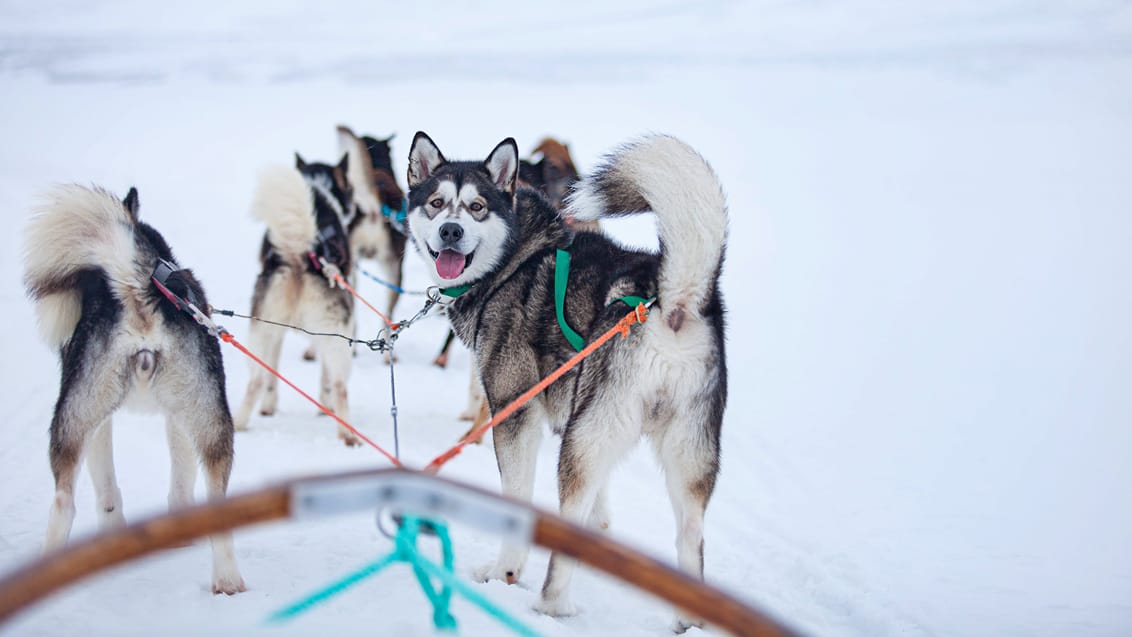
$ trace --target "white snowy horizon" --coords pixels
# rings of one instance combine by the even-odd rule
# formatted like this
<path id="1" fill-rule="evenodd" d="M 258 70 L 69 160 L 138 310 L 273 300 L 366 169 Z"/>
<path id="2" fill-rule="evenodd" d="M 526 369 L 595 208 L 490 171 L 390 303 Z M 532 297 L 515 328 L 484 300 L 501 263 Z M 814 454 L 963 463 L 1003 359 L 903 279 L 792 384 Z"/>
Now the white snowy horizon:
<path id="1" fill-rule="evenodd" d="M 650 130 L 674 134 L 695 146 L 718 171 L 728 197 L 731 227 L 724 277 L 731 393 L 723 431 L 723 469 L 706 520 L 706 578 L 813 635 L 1132 635 L 1132 285 L 1132 2 L 1001 0 L 902 4 L 875 0 L 646 3 L 250 2 L 169 3 L 67 1 L 0 4 L 0 203 L 8 221 L 1 256 L 0 306 L 8 317 L 0 391 L 11 417 L 0 431 L 0 572 L 38 554 L 52 494 L 46 434 L 58 386 L 57 357 L 34 338 L 34 314 L 20 282 L 23 223 L 40 192 L 56 182 L 96 183 L 119 193 L 138 186 L 142 218 L 163 232 L 180 261 L 197 272 L 215 306 L 247 309 L 262 229 L 247 215 L 256 173 L 301 151 L 309 159 L 336 159 L 335 124 L 394 138 L 394 165 L 401 184 L 411 135 L 425 129 L 450 158 L 481 158 L 502 138 L 514 135 L 525 155 L 544 134 L 566 139 L 583 172 L 615 145 Z M 232 599 L 208 595 L 208 545 L 172 552 L 87 581 L 36 606 L 0 630 L 12 635 L 375 632 L 432 635 L 428 606 L 406 571 L 390 571 L 282 629 L 261 625 L 268 613 L 384 552 L 389 546 L 363 514 L 317 524 L 282 524 L 236 533 L 236 551 L 249 591 Z M 231 492 L 247 491 L 283 477 L 384 465 L 373 451 L 340 449 L 332 428 L 297 397 L 282 395 L 280 414 L 239 435 Z M 429 366 L 446 328 L 432 319 L 397 343 L 402 453 L 420 465 L 458 438 L 468 359 L 462 351 L 445 372 Z M 666 635 L 670 609 L 596 573 L 581 572 L 572 589 L 583 614 L 561 621 L 533 614 L 547 556 L 536 551 L 519 586 L 482 585 L 483 592 L 544 634 Z M 614 476 L 613 535 L 669 562 L 674 560 L 672 516 L 656 466 L 642 446 Z M 115 418 L 116 458 L 127 518 L 162 512 L 169 469 L 161 423 L 147 414 Z M 351 382 L 354 423 L 383 443 L 390 443 L 388 367 L 360 353 Z M 498 490 L 490 444 L 453 461 L 449 476 Z M 460 574 L 495 557 L 496 541 L 455 528 Z M 535 503 L 554 510 L 556 439 L 546 436 L 541 453 Z M 317 370 L 299 360 L 304 341 L 288 338 L 282 370 L 306 388 L 316 386 Z M 465 603 L 454 608 L 463 635 L 495 635 L 504 630 Z M 95 531 L 93 496 L 85 473 L 77 491 L 76 537 Z M 248 363 L 224 349 L 230 402 L 242 397 Z M 651 246 L 651 220 L 607 226 L 623 240 Z M 426 285 L 422 262 L 411 251 L 405 258 L 407 286 Z M 415 301 L 403 298 L 397 314 L 415 312 Z M 382 300 L 380 288 L 363 284 L 361 293 Z M 230 319 L 224 324 L 240 337 L 247 326 Z"/>

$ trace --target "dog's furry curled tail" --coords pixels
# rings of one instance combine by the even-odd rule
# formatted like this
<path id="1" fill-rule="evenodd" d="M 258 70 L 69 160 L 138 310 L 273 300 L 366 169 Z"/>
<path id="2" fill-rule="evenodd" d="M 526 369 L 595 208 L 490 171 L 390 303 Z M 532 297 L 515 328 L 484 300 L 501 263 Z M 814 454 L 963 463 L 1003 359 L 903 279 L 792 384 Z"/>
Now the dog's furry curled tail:
<path id="1" fill-rule="evenodd" d="M 576 220 L 594 220 L 604 217 L 621 216 L 651 210 L 657 215 L 661 248 L 658 297 L 668 325 L 679 332 L 686 311 L 699 312 L 714 288 L 720 271 L 727 237 L 727 213 L 725 197 L 717 176 L 708 163 L 692 148 L 676 138 L 658 135 L 646 137 L 616 150 L 591 174 L 575 186 L 568 205 Z"/>
<path id="2" fill-rule="evenodd" d="M 313 202 L 311 188 L 298 170 L 282 166 L 277 166 L 265 170 L 261 173 L 252 205 L 252 215 L 267 225 L 268 242 L 283 256 L 294 259 L 302 259 L 317 237 L 317 226 L 313 213 Z"/>
<path id="3" fill-rule="evenodd" d="M 24 246 L 25 286 L 30 297 L 34 300 L 41 334 L 51 347 L 59 348 L 69 340 L 81 316 L 82 301 L 78 277 L 85 272 L 100 271 L 107 280 L 111 292 L 121 300 L 140 294 L 148 282 L 148 273 L 138 265 L 135 237 L 137 191 L 131 190 L 125 204 L 114 195 L 101 189 L 69 184 L 57 186 L 48 191 L 33 211 L 33 215 L 26 229 Z"/>

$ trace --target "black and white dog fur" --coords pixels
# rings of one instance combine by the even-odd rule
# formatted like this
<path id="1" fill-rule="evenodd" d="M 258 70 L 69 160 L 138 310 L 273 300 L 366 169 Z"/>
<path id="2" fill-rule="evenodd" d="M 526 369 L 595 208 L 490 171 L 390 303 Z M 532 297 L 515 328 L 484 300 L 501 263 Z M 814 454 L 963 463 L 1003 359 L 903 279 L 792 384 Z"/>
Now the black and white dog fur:
<path id="1" fill-rule="evenodd" d="M 720 431 L 727 391 L 724 349 L 724 310 L 718 284 L 727 236 L 726 204 L 718 180 L 706 161 L 685 143 L 666 136 L 648 137 L 619 149 L 575 189 L 571 205 L 576 219 L 589 220 L 651 210 L 659 217 L 660 254 L 631 251 L 596 233 L 573 233 L 544 197 L 532 190 L 516 187 L 518 156 L 514 139 L 503 140 L 483 162 L 449 162 L 428 136 L 418 132 L 409 155 L 409 233 L 437 283 L 445 287 L 472 286 L 447 308 L 455 331 L 473 351 L 491 411 L 496 412 L 576 353 L 556 322 L 553 291 L 556 249 L 567 249 L 573 257 L 564 312 L 570 325 L 589 341 L 609 329 L 630 310 L 617 300 L 626 294 L 656 299 L 650 320 L 602 348 L 494 430 L 493 437 L 504 495 L 530 500 L 543 420 L 562 437 L 557 475 L 562 515 L 605 528 L 609 520 L 604 491 L 614 466 L 643 436 L 649 439 L 660 462 L 677 521 L 677 563 L 695 577 L 703 577 L 703 519 L 719 469 Z M 558 617 L 576 612 L 567 592 L 575 562 L 557 553 L 552 557 L 537 610 Z M 480 573 L 483 579 L 518 580 L 527 559 L 528 548 L 505 544 L 497 561 Z M 675 627 L 680 631 L 695 621 L 682 617 Z"/>
<path id="2" fill-rule="evenodd" d="M 323 256 L 348 279 L 351 272 L 351 255 L 345 228 L 352 201 L 351 189 L 346 178 L 347 160 L 345 156 L 337 166 L 306 162 L 296 154 L 296 168 L 274 167 L 261 173 L 252 207 L 253 216 L 268 225 L 261 252 L 262 269 L 256 280 L 252 301 L 252 314 L 263 319 L 299 326 L 311 331 L 351 336 L 354 332 L 353 298 L 348 291 L 336 285 L 311 261 L 310 252 Z M 311 337 L 321 365 L 320 400 L 345 421 L 349 422 L 348 383 L 352 361 L 352 351 L 347 341 L 329 336 Z M 253 410 L 263 395 L 259 414 L 269 416 L 276 412 L 278 397 L 276 378 L 251 361 L 250 376 L 245 398 L 235 416 L 236 431 L 246 430 Z M 277 370 L 286 329 L 253 320 L 249 328 L 248 347 Z M 353 433 L 339 425 L 338 435 L 347 445 L 354 446 L 360 442 Z"/>
<path id="3" fill-rule="evenodd" d="M 49 458 L 57 489 L 49 516 L 45 546 L 49 551 L 67 543 L 74 519 L 74 487 L 84 455 L 95 490 L 100 527 L 122 526 L 125 520 L 112 457 L 112 414 L 124 406 L 164 414 L 171 457 L 170 509 L 191 505 L 198 461 L 205 467 L 208 498 L 224 498 L 233 461 L 233 424 L 225 392 L 225 377 L 218 340 L 167 299 L 150 281 L 160 258 L 177 266 L 168 244 L 154 228 L 138 220 L 138 192 L 132 188 L 124 201 L 103 190 L 67 184 L 50 190 L 26 229 L 25 286 L 35 302 L 41 330 L 48 343 L 60 353 L 62 373 L 61 387 L 50 429 Z M 246 590 L 235 560 L 231 533 L 213 536 L 212 592 L 232 594 Z M 165 286 L 182 298 L 195 299 L 202 311 L 208 312 L 203 290 L 189 270 L 177 270 L 166 278 Z"/>

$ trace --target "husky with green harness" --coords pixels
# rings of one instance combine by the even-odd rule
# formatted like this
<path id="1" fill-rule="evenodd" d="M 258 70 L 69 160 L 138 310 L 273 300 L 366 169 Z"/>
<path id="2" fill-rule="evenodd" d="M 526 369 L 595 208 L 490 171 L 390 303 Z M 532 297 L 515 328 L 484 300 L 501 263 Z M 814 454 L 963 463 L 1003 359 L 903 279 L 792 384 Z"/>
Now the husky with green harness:
<path id="1" fill-rule="evenodd" d="M 543 422 L 562 437 L 558 474 L 561 512 L 565 517 L 603 527 L 611 522 L 604 493 L 613 467 L 643 437 L 648 438 L 662 466 L 677 521 L 677 561 L 683 569 L 698 578 L 703 578 L 703 518 L 718 472 L 720 430 L 726 398 L 723 304 L 718 284 L 727 232 L 726 206 L 718 179 L 706 161 L 687 145 L 671 137 L 651 136 L 619 149 L 576 187 L 568 210 L 580 221 L 652 211 L 658 216 L 660 253 L 626 249 L 604 235 L 572 231 L 542 194 L 516 186 L 518 158 L 515 140 L 502 141 L 483 161 L 448 161 L 427 134 L 417 133 L 410 153 L 407 221 L 412 239 L 436 283 L 452 293 L 448 313 L 458 337 L 472 349 L 492 413 L 498 411 L 618 322 L 632 305 L 654 299 L 651 321 L 596 352 L 493 430 L 493 436 L 504 495 L 529 501 Z M 576 611 L 567 594 L 574 562 L 558 553 L 553 555 L 538 610 L 553 616 L 570 615 Z M 505 543 L 497 561 L 478 572 L 482 579 L 520 580 L 527 557 L 526 547 Z M 694 618 L 680 617 L 676 629 L 695 623 Z"/>

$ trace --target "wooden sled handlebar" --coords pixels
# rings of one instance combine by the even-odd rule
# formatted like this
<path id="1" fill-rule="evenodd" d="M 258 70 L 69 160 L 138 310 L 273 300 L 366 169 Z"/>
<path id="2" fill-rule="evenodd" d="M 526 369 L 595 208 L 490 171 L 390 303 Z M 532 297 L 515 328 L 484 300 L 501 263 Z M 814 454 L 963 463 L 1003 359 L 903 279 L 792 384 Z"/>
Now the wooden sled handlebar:
<path id="1" fill-rule="evenodd" d="M 518 542 L 528 542 L 564 554 L 655 595 L 714 626 L 742 636 L 780 637 L 797 635 L 777 621 L 717 589 L 600 534 L 524 504 L 466 485 L 404 469 L 383 469 L 292 480 L 254 492 L 192 507 L 102 533 L 43 556 L 0 579 L 0 622 L 63 587 L 113 565 L 209 535 L 259 523 L 290 518 L 301 519 L 368 509 L 383 509 L 462 522 L 477 529 Z"/>

